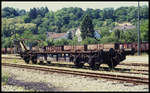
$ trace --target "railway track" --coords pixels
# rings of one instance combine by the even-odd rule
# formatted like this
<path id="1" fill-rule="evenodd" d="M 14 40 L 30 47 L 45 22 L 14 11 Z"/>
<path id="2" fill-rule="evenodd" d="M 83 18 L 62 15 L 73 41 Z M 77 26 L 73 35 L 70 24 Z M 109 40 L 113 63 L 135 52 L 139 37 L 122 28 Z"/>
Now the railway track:
<path id="1" fill-rule="evenodd" d="M 129 82 L 135 84 L 149 84 L 149 80 L 148 78 L 131 76 L 117 75 L 109 74 L 99 73 L 87 72 L 79 71 L 69 70 L 59 69 L 46 67 L 42 67 L 35 65 L 37 66 L 28 65 L 18 64 L 6 63 L 2 63 L 3 66 L 8 66 L 21 68 L 30 69 L 38 70 L 42 71 L 51 72 L 55 72 L 59 73 L 76 75 L 84 76 L 88 77 L 101 78 L 109 79 L 114 80 L 118 80 L 124 82 Z"/>
<path id="2" fill-rule="evenodd" d="M 138 72 L 125 72 L 125 71 L 122 71 L 123 69 L 122 68 L 116 68 L 116 70 L 115 71 L 120 73 L 128 73 L 128 74 L 142 74 L 142 75 L 149 75 L 149 73 L 147 73 L 147 72 L 150 72 L 148 70 L 138 70 L 138 69 L 131 69 L 132 71 L 138 71 Z M 14 58 L 14 57 L 1 57 L 5 59 L 22 59 L 22 58 Z M 139 65 L 136 65 L 136 66 L 145 66 L 145 65 L 142 65 L 138 63 Z M 133 65 L 132 64 L 126 64 L 130 66 L 133 66 L 134 64 Z M 125 65 L 125 63 L 121 63 L 121 65 Z M 126 70 L 129 70 L 129 69 L 126 69 Z M 52 60 L 55 61 L 55 60 Z M 119 65 L 120 65 L 120 64 Z M 148 65 L 148 64 L 147 64 Z M 146 73 L 145 73 L 146 72 Z"/>
<path id="3" fill-rule="evenodd" d="M 131 66 L 141 66 L 148 67 L 149 65 L 150 64 L 138 63 L 129 63 L 131 64 L 127 63 L 121 63 L 118 65 L 122 65 Z"/>
<path id="4" fill-rule="evenodd" d="M 4 59 L 21 59 L 23 58 L 19 58 L 11 57 L 1 57 Z"/>
<path id="5" fill-rule="evenodd" d="M 131 64 L 127 63 L 120 63 L 119 65 L 134 66 L 141 66 L 148 67 L 149 65 L 150 64 L 138 63 L 129 63 Z M 8 59 L 21 59 L 23 58 L 19 58 L 9 57 L 3 57 L 1 58 Z M 61 59 L 61 61 L 66 61 L 62 59 Z M 55 60 L 54 59 L 54 61 L 55 61 Z"/>

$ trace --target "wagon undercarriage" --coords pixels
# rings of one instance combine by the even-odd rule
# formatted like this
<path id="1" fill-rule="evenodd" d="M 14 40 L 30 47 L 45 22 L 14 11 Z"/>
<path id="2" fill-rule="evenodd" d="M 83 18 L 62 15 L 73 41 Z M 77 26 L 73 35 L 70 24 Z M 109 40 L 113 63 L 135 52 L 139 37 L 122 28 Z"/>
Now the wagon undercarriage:
<path id="1" fill-rule="evenodd" d="M 93 44 L 91 47 L 86 45 L 82 46 L 81 45 L 77 48 L 76 46 L 69 46 L 69 49 L 68 46 L 60 47 L 54 47 L 52 46 L 50 50 L 43 50 L 39 51 L 27 50 L 24 44 L 24 43 L 19 41 L 15 43 L 17 44 L 19 49 L 18 52 L 23 59 L 27 64 L 28 64 L 31 60 L 33 64 L 35 64 L 39 61 L 40 63 L 44 63 L 42 62 L 45 61 L 50 64 L 52 60 L 52 58 L 56 58 L 56 61 L 59 61 L 59 58 L 62 57 L 66 60 L 66 58 L 69 58 L 69 61 L 74 62 L 74 65 L 79 68 L 82 68 L 86 62 L 87 63 L 88 63 L 90 67 L 94 70 L 100 69 L 99 68 L 101 64 L 107 64 L 111 69 L 116 67 L 121 61 L 125 60 L 126 56 L 126 55 L 133 54 L 134 54 L 134 50 L 132 49 L 120 49 L 118 44 L 113 44 L 109 45 L 105 44 L 101 45 L 100 44 L 95 46 L 96 47 L 95 49 L 97 50 L 91 50 L 93 46 Z M 67 48 L 64 48 L 65 47 Z M 70 49 L 72 50 L 69 50 Z"/>
<path id="2" fill-rule="evenodd" d="M 126 55 L 124 51 L 125 50 L 121 50 L 117 51 L 111 48 L 110 50 L 106 51 L 101 50 L 97 51 L 76 51 L 72 52 L 66 51 L 60 52 L 62 51 L 58 52 L 37 52 L 29 51 L 22 53 L 20 53 L 21 56 L 27 64 L 31 60 L 33 64 L 36 64 L 38 60 L 41 64 L 44 60 L 45 61 L 50 64 L 52 59 L 52 58 L 56 58 L 56 61 L 59 61 L 60 56 L 61 58 L 63 57 L 65 61 L 67 57 L 68 59 L 69 57 L 69 61 L 75 62 L 74 63 L 77 68 L 82 68 L 86 62 L 87 63 L 88 63 L 90 67 L 94 70 L 99 69 L 100 65 L 102 64 L 106 64 L 110 67 L 108 68 L 113 68 L 117 66 L 119 63 L 125 59 Z"/>

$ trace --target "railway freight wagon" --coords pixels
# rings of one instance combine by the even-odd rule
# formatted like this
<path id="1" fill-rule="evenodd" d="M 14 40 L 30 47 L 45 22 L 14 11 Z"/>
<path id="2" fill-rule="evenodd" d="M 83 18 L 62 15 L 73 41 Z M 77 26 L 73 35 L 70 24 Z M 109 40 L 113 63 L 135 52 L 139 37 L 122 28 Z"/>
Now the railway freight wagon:
<path id="1" fill-rule="evenodd" d="M 14 48 L 1 48 L 1 53 L 4 54 L 14 54 L 15 52 Z"/>
<path id="2" fill-rule="evenodd" d="M 134 48 L 136 53 L 138 50 L 138 43 L 134 43 L 136 42 L 132 43 L 121 43 L 120 46 L 121 44 L 124 49 L 130 48 Z M 140 45 L 140 50 L 141 52 L 145 52 L 148 53 L 149 49 L 149 42 L 141 42 Z"/>
<path id="3" fill-rule="evenodd" d="M 7 52 L 6 48 L 1 48 L 1 52 L 2 54 L 6 54 L 6 50 Z"/>
<path id="4" fill-rule="evenodd" d="M 120 48 L 120 44 L 119 43 L 111 44 L 105 44 L 81 45 L 77 45 L 71 46 L 73 45 L 57 46 L 48 46 L 43 49 L 40 51 L 27 50 L 26 46 L 25 46 L 23 41 L 16 41 L 13 43 L 17 45 L 15 46 L 19 49 L 18 52 L 23 59 L 26 63 L 29 63 L 30 61 L 31 60 L 33 64 L 35 64 L 39 61 L 41 62 L 45 61 L 49 63 L 51 62 L 51 57 L 55 56 L 57 61 L 59 60 L 60 55 L 64 57 L 65 60 L 68 54 L 68 58 L 69 56 L 70 61 L 74 62 L 74 64 L 75 66 L 80 68 L 84 66 L 85 63 L 88 63 L 91 68 L 94 69 L 99 69 L 100 65 L 102 64 L 106 64 L 111 68 L 115 68 L 121 61 L 125 60 L 127 55 L 132 55 L 136 52 L 134 52 L 134 49 L 130 48 L 126 49 Z"/>

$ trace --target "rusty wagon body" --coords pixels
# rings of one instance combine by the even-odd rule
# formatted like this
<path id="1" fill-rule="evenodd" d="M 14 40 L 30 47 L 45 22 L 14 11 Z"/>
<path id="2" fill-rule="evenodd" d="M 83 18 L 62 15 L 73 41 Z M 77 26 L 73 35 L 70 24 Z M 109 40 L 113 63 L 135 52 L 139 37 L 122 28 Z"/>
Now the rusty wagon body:
<path id="1" fill-rule="evenodd" d="M 108 68 L 115 68 L 121 61 L 125 60 L 127 55 L 132 55 L 135 53 L 134 48 L 127 48 L 121 47 L 123 46 L 118 43 L 106 44 L 99 44 L 81 45 L 73 45 L 55 46 L 47 46 L 43 48 L 37 49 L 28 50 L 24 44 L 23 41 L 15 41 L 15 43 L 17 46 L 17 50 L 20 55 L 26 63 L 29 63 L 30 59 L 34 65 L 35 63 L 36 65 L 37 61 L 41 62 L 45 61 L 49 63 L 51 62 L 51 58 L 55 56 L 55 57 L 58 62 L 59 57 L 63 57 L 65 59 L 68 57 L 71 62 L 74 62 L 74 65 L 77 67 L 81 68 L 86 63 L 88 63 L 92 69 L 99 69 L 100 65 L 102 64 L 106 64 L 110 67 Z"/>

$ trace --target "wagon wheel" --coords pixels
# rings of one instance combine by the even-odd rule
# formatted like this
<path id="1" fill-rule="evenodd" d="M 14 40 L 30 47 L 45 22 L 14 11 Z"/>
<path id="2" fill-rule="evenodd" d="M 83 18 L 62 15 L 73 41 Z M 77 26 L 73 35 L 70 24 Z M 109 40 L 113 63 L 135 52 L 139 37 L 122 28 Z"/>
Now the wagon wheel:
<path id="1" fill-rule="evenodd" d="M 97 61 L 96 63 L 94 57 L 90 57 L 88 62 L 89 64 L 93 71 L 94 70 L 98 70 L 100 66 L 100 62 L 98 63 Z"/>
<path id="2" fill-rule="evenodd" d="M 127 58 L 126 57 L 125 55 L 120 53 L 119 55 L 118 53 L 118 55 L 120 59 L 120 61 L 122 61 Z"/>
<path id="3" fill-rule="evenodd" d="M 118 56 L 114 49 L 112 48 L 111 47 L 109 51 L 109 55 L 110 61 L 106 64 L 108 65 L 110 69 L 114 69 L 118 64 L 119 63 L 118 60 Z"/>
<path id="4" fill-rule="evenodd" d="M 81 68 L 83 67 L 84 63 L 79 63 L 78 67 Z"/>
<path id="5" fill-rule="evenodd" d="M 37 61 L 33 59 L 32 62 L 34 64 L 38 63 L 37 62 Z"/>
<path id="6" fill-rule="evenodd" d="M 47 61 L 48 64 L 51 64 L 51 61 Z"/>
<path id="7" fill-rule="evenodd" d="M 74 60 L 74 56 L 70 55 L 69 57 L 69 61 L 72 62 Z"/>
<path id="8" fill-rule="evenodd" d="M 29 64 L 30 58 L 28 57 L 24 57 L 24 60 L 26 64 Z"/>
<path id="9" fill-rule="evenodd" d="M 95 68 L 93 69 L 98 70 L 99 69 L 101 64 L 100 63 L 96 64 L 96 62 L 94 62 L 94 66 Z"/>
<path id="10" fill-rule="evenodd" d="M 125 56 L 123 54 L 119 53 L 117 53 L 115 57 L 112 57 L 113 62 L 112 60 L 113 66 L 114 69 L 119 63 L 125 59 Z"/>
<path id="11" fill-rule="evenodd" d="M 114 69 L 118 64 L 118 62 L 112 58 L 111 59 L 109 63 L 108 61 L 108 64 L 106 65 L 108 65 L 110 69 Z"/>
<path id="12" fill-rule="evenodd" d="M 37 63 L 37 59 L 33 58 L 32 61 L 33 64 L 36 64 Z"/>
<path id="13" fill-rule="evenodd" d="M 39 64 L 43 64 L 45 62 L 41 61 L 40 60 Z"/>
<path id="14" fill-rule="evenodd" d="M 110 62 L 109 64 L 108 62 L 108 65 L 110 69 L 114 69 L 118 64 L 114 62 Z"/>
<path id="15" fill-rule="evenodd" d="M 85 63 L 81 63 L 81 61 L 79 57 L 79 56 L 75 58 L 74 59 L 74 63 L 76 67 L 82 68 L 84 64 Z"/>
<path id="16" fill-rule="evenodd" d="M 37 56 L 33 56 L 32 59 L 32 63 L 35 64 L 37 63 Z"/>
<path id="17" fill-rule="evenodd" d="M 96 64 L 96 62 L 94 62 L 90 64 L 90 66 L 92 69 L 93 70 L 98 70 L 99 69 L 101 64 Z"/>
<path id="18" fill-rule="evenodd" d="M 112 48 L 110 48 L 109 51 L 109 56 L 114 56 L 116 54 L 114 49 Z"/>
<path id="19" fill-rule="evenodd" d="M 94 67 L 93 62 L 93 58 L 91 57 L 89 57 L 88 63 L 93 70 Z"/>

